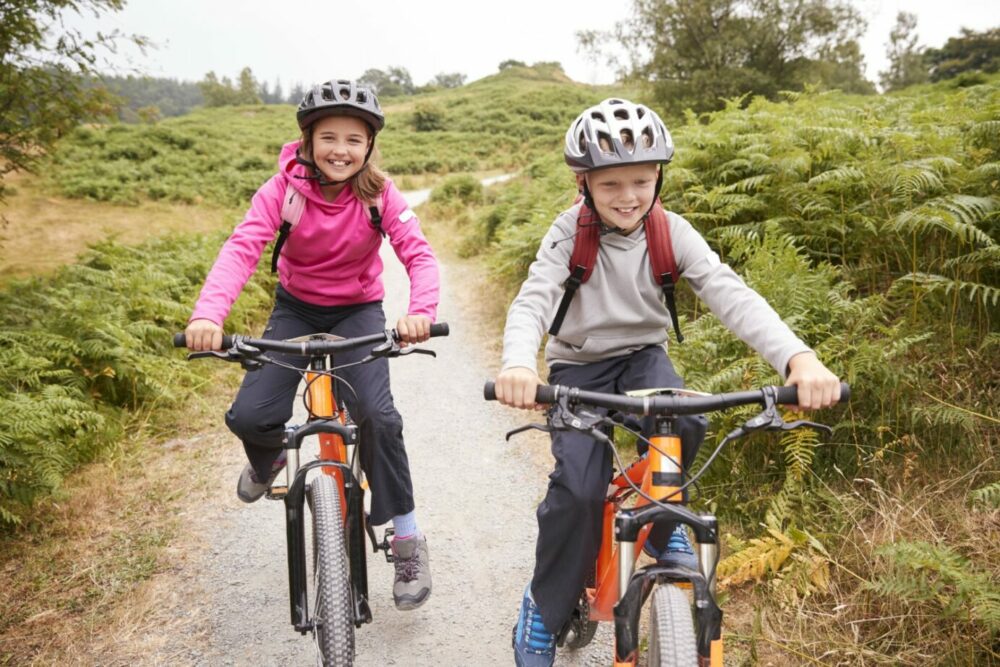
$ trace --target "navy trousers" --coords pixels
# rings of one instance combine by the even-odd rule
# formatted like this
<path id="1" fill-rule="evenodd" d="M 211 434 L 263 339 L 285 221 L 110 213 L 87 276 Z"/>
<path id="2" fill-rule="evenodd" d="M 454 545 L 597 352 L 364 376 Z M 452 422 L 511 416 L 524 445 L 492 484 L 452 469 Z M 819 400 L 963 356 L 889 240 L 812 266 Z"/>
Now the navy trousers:
<path id="1" fill-rule="evenodd" d="M 612 459 L 608 447 L 577 431 L 554 431 L 551 448 L 555 460 L 546 495 L 537 510 L 538 530 L 535 567 L 531 585 L 532 594 L 548 630 L 556 634 L 568 620 L 593 569 L 602 539 L 603 504 L 612 475 Z M 583 365 L 554 364 L 550 371 L 549 382 L 597 392 L 622 393 L 632 390 L 663 387 L 683 387 L 683 380 L 677 375 L 662 346 L 650 346 L 628 355 Z M 679 417 L 675 425 L 682 440 L 684 468 L 689 469 L 706 432 L 707 420 L 701 415 Z M 651 537 L 656 545 L 664 546 L 669 536 L 669 529 L 658 526 Z M 647 436 L 653 432 L 653 418 L 645 418 L 642 431 Z"/>
<path id="2" fill-rule="evenodd" d="M 335 389 L 359 427 L 361 439 L 360 460 L 372 493 L 370 521 L 375 525 L 386 524 L 392 517 L 414 511 L 414 502 L 408 460 L 403 441 L 403 424 L 392 398 L 387 359 L 381 359 L 341 370 L 336 373 L 345 382 L 338 382 Z M 248 372 L 232 405 L 226 415 L 226 425 L 242 440 L 248 459 L 260 478 L 266 478 L 274 461 L 281 451 L 284 426 L 292 418 L 293 402 L 302 377 L 297 372 L 273 365 L 265 365 L 260 369 Z M 317 306 L 299 300 L 279 286 L 276 295 L 276 302 L 263 336 L 268 339 L 284 339 L 322 332 L 332 333 L 347 338 L 382 332 L 386 326 L 381 301 L 347 306 Z M 362 359 L 370 350 L 363 348 L 342 353 L 333 360 L 337 366 Z M 295 355 L 271 354 L 300 368 L 305 365 L 305 358 Z"/>

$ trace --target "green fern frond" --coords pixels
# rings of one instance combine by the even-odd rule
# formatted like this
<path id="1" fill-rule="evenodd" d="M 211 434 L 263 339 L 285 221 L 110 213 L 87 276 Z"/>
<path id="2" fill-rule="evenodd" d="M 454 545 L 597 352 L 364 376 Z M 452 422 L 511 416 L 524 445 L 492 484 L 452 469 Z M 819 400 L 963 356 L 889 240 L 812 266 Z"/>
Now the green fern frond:
<path id="1" fill-rule="evenodd" d="M 996 306 L 1000 301 L 1000 287 L 971 282 L 955 280 L 938 275 L 922 273 L 911 273 L 903 276 L 896 281 L 889 290 L 889 296 L 898 296 L 903 295 L 910 285 L 915 285 L 928 294 L 939 292 L 950 294 L 956 291 L 964 296 L 971 302 L 978 302 L 984 306 Z"/>
<path id="2" fill-rule="evenodd" d="M 996 482 L 975 490 L 970 493 L 970 499 L 973 505 L 976 506 L 991 509 L 1000 509 L 1000 482 Z"/>

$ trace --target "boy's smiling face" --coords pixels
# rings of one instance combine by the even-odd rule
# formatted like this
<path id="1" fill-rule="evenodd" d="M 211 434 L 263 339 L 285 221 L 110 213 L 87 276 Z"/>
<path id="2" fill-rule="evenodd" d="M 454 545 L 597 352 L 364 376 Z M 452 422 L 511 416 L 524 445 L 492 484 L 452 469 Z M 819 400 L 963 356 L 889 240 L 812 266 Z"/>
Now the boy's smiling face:
<path id="1" fill-rule="evenodd" d="M 626 233 L 633 231 L 639 224 L 643 215 L 649 210 L 653 203 L 659 168 L 658 164 L 641 164 L 601 169 L 584 174 L 577 178 L 585 178 L 598 214 L 604 223 Z"/>

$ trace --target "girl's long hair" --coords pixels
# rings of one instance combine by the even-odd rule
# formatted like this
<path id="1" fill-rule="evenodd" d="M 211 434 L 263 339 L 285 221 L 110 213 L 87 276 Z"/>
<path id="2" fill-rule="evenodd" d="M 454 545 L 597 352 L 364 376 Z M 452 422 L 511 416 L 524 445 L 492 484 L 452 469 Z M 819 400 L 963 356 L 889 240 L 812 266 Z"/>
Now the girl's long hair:
<path id="1" fill-rule="evenodd" d="M 380 159 L 380 152 L 376 143 L 366 164 L 350 181 L 350 186 L 356 198 L 363 202 L 374 202 L 380 196 L 384 189 L 387 176 L 376 164 Z M 301 154 L 310 161 L 314 161 L 312 139 L 313 124 L 303 130 L 301 138 Z M 372 128 L 366 124 L 369 131 L 369 135 L 374 143 Z"/>

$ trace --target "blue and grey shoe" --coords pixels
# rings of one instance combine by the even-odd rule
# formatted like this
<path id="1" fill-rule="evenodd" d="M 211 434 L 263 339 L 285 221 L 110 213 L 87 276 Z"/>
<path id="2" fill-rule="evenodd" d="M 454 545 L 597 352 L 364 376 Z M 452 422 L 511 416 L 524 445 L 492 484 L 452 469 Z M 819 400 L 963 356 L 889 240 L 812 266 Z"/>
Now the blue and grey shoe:
<path id="1" fill-rule="evenodd" d="M 517 623 L 514 628 L 513 637 L 513 645 L 516 667 L 551 667 L 554 662 L 556 637 L 544 627 L 539 609 L 531 598 L 528 587 L 526 588 L 522 600 Z"/>
<path id="2" fill-rule="evenodd" d="M 659 564 L 667 566 L 681 566 L 698 571 L 698 560 L 690 543 L 686 526 L 682 524 L 677 524 L 664 550 L 659 552 L 648 538 L 642 550 L 648 555 L 656 559 Z"/>

